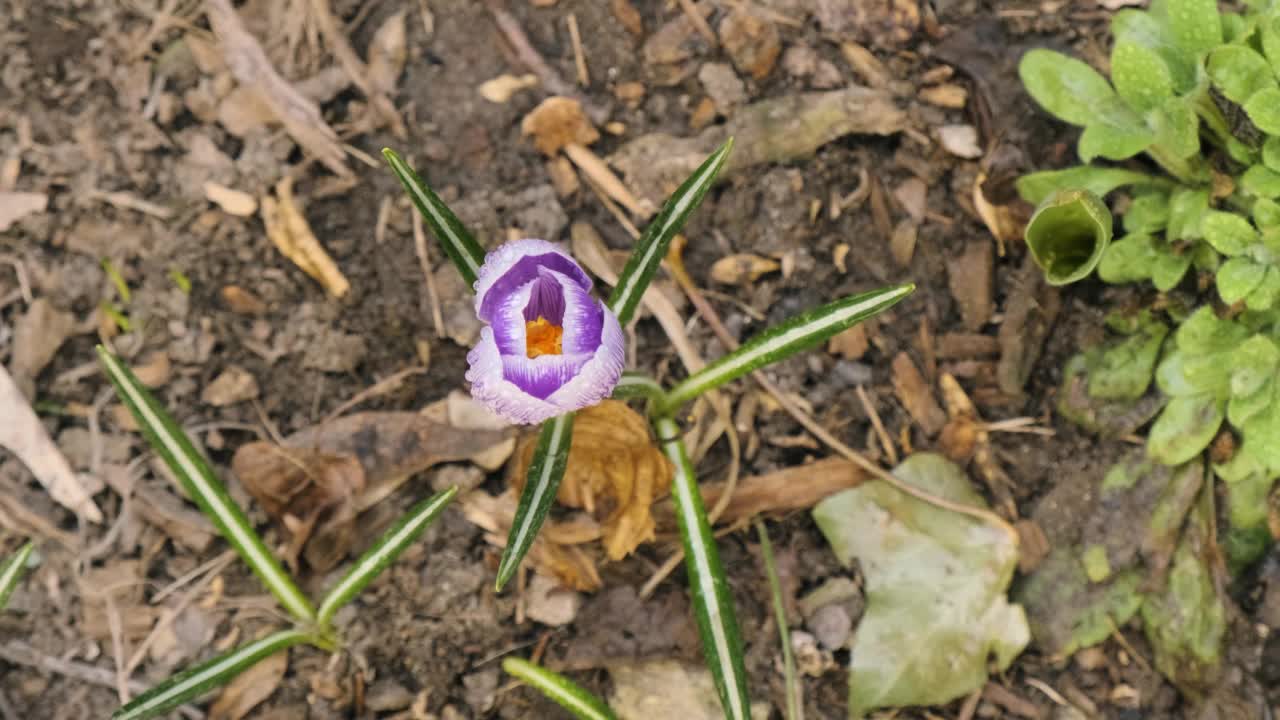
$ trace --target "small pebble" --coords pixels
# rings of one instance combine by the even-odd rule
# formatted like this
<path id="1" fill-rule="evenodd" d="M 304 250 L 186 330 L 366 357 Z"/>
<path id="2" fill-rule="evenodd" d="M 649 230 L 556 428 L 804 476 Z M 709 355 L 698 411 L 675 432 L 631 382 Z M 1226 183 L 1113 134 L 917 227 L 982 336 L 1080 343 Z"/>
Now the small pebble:
<path id="1" fill-rule="evenodd" d="M 818 609 L 805 625 L 814 635 L 818 642 L 823 648 L 833 651 L 844 647 L 852 631 L 852 621 L 847 610 L 839 604 L 831 604 Z"/>

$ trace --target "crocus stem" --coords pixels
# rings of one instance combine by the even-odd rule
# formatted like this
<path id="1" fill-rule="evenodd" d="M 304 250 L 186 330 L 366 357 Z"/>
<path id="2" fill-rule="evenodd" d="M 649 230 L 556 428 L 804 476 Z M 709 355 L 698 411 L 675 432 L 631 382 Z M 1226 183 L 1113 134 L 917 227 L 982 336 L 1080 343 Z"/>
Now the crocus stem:
<path id="1" fill-rule="evenodd" d="M 623 373 L 611 396 L 616 399 L 622 399 L 640 397 L 652 400 L 661 403 L 666 401 L 666 392 L 656 380 L 644 373 L 628 371 Z"/>
<path id="2" fill-rule="evenodd" d="M 730 720 L 748 720 L 749 702 L 741 640 L 729 586 L 722 566 L 697 484 L 695 472 L 683 442 L 678 424 L 669 416 L 655 418 L 654 425 L 666 455 L 674 467 L 672 492 L 681 539 L 685 552 L 687 574 L 703 651 L 717 689 L 725 716 Z"/>

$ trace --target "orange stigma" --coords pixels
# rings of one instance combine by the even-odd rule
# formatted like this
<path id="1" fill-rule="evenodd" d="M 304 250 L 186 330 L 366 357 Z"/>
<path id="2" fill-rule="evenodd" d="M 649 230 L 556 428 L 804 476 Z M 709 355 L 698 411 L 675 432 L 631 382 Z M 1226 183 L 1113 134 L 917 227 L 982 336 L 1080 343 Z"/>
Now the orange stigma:
<path id="1" fill-rule="evenodd" d="M 526 349 L 527 357 L 531 359 L 544 355 L 562 355 L 562 342 L 563 328 L 553 325 L 540 315 L 536 320 L 526 322 Z"/>

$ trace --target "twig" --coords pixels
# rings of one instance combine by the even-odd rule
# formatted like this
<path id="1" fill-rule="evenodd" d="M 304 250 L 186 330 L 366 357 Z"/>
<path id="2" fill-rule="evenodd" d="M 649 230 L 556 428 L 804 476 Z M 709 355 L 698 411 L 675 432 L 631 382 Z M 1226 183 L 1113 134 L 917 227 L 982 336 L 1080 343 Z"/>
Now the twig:
<path id="1" fill-rule="evenodd" d="M 610 196 L 625 207 L 634 215 L 643 218 L 653 214 L 653 208 L 649 202 L 637 198 L 631 191 L 606 164 L 601 158 L 589 149 L 576 143 L 569 143 L 563 149 L 564 153 L 584 174 L 597 183 Z"/>
<path id="2" fill-rule="evenodd" d="M 1044 694 L 1057 704 L 1065 707 L 1070 705 L 1066 698 L 1053 688 L 1043 681 L 1033 677 L 1029 677 L 1025 679 L 1026 684 L 1038 690 Z"/>
<path id="3" fill-rule="evenodd" d="M 575 12 L 569 12 L 567 22 L 575 57 L 575 64 L 579 84 L 585 87 L 590 86 L 590 79 Z"/>
<path id="4" fill-rule="evenodd" d="M 102 201 L 119 208 L 132 210 L 153 216 L 163 220 L 171 219 L 174 215 L 174 211 L 170 208 L 139 198 L 127 192 L 105 192 L 94 189 L 87 193 L 87 199 Z"/>
<path id="5" fill-rule="evenodd" d="M 371 105 L 388 124 L 393 134 L 398 138 L 403 139 L 407 138 L 407 132 L 402 120 L 390 99 L 373 85 L 368 76 L 368 68 L 356 53 L 341 30 L 326 0 L 312 0 L 311 7 L 321 33 L 329 47 L 351 80 L 369 100 Z"/>
<path id="6" fill-rule="evenodd" d="M 718 43 L 716 35 L 702 14 L 695 5 L 692 0 L 679 0 L 680 7 L 696 30 L 709 44 L 713 48 L 717 47 Z"/>
<path id="7" fill-rule="evenodd" d="M 12 641 L 0 647 L 0 659 L 12 664 L 35 668 L 58 674 L 71 679 L 98 686 L 114 689 L 116 685 L 114 673 L 109 670 L 51 656 L 43 655 L 22 641 Z M 183 716 L 192 720 L 203 720 L 205 716 L 203 712 L 189 705 L 183 705 L 177 709 Z M 143 682 L 130 680 L 127 685 L 131 692 L 140 693 L 146 690 L 147 686 Z"/>
<path id="8" fill-rule="evenodd" d="M 168 608 L 157 621 L 148 635 L 133 653 L 123 669 L 125 677 L 129 677 L 146 657 L 150 647 L 159 636 L 212 580 L 235 558 L 233 550 L 224 553 L 207 566 L 207 574 L 197 583 L 188 589 L 172 607 Z"/>
<path id="9" fill-rule="evenodd" d="M 891 464 L 896 466 L 899 460 L 896 449 L 882 422 L 877 410 L 867 394 L 863 385 L 859 384 L 856 388 L 856 393 L 862 405 L 870 420 L 874 430 Z"/>
<path id="10" fill-rule="evenodd" d="M 520 61 L 525 65 L 527 69 L 537 75 L 543 87 L 556 95 L 571 97 L 578 100 L 587 114 L 596 123 L 603 124 L 609 116 L 609 109 L 598 106 L 580 92 L 571 84 L 563 80 L 534 47 L 516 18 L 505 9 L 503 0 L 485 0 L 485 4 L 494 19 L 496 25 Z"/>
<path id="11" fill-rule="evenodd" d="M 129 674 L 126 669 L 124 654 L 123 624 L 119 610 L 111 592 L 103 594 L 112 647 L 112 655 L 115 667 L 116 689 L 119 700 L 122 705 L 128 703 L 131 697 L 128 682 Z"/>
<path id="12" fill-rule="evenodd" d="M 334 173 L 344 178 L 353 177 L 352 171 L 346 166 L 344 153 L 338 142 L 337 134 L 324 120 L 316 103 L 304 96 L 278 73 L 255 38 L 245 29 L 230 0 L 205 0 L 206 14 L 223 50 L 224 58 L 231 73 L 240 85 L 256 90 L 259 97 L 273 112 L 289 134 L 301 147 L 314 156 Z"/>
<path id="13" fill-rule="evenodd" d="M 442 314 L 441 305 L 430 262 L 426 237 L 423 227 L 422 219 L 419 213 L 415 211 L 412 215 L 412 224 L 414 237 L 415 249 L 425 280 L 433 323 L 437 338 L 443 338 L 447 336 L 447 330 Z"/>
<path id="14" fill-rule="evenodd" d="M 329 413 L 319 424 L 324 424 L 340 416 L 352 408 L 368 399 L 393 390 L 401 384 L 405 378 L 427 372 L 427 368 L 419 367 L 409 367 L 394 373 L 359 392 Z"/>
<path id="15" fill-rule="evenodd" d="M 0 263 L 7 264 L 13 267 L 18 283 L 22 298 L 25 304 L 30 305 L 34 299 L 28 273 L 24 261 L 16 256 L 5 254 L 0 256 Z"/>

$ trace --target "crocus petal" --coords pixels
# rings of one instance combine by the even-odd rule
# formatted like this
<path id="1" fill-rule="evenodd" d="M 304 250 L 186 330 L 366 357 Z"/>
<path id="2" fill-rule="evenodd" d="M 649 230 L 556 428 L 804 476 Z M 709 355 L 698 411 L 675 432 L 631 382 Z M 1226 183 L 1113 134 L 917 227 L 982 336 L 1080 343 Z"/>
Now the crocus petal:
<path id="1" fill-rule="evenodd" d="M 515 384 L 505 379 L 502 357 L 494 340 L 492 328 L 486 327 L 481 330 L 480 340 L 467 356 L 469 367 L 465 377 L 472 385 L 472 397 L 500 416 L 514 423 L 537 424 L 563 413 L 559 408 L 546 400 L 535 398 Z"/>
<path id="2" fill-rule="evenodd" d="M 538 239 L 522 239 L 503 244 L 488 254 L 480 270 L 474 287 L 476 294 L 475 305 L 477 316 L 484 322 L 492 322 L 493 314 L 506 296 L 525 284 L 538 279 L 540 267 L 562 273 L 587 290 L 592 286 L 591 280 L 561 245 Z"/>
<path id="3" fill-rule="evenodd" d="M 500 246 L 487 257 L 476 283 L 476 311 L 484 324 L 478 344 L 468 353 L 469 369 L 465 377 L 472 383 L 472 396 L 501 416 L 515 423 L 534 424 L 597 403 L 609 396 L 622 374 L 626 343 L 617 317 L 590 294 L 591 281 L 573 259 L 557 245 L 539 240 L 520 240 Z M 562 330 L 557 353 L 544 352 L 533 359 L 527 356 L 527 324 L 541 318 Z"/>
<path id="4" fill-rule="evenodd" d="M 546 399 L 566 412 L 594 405 L 609 397 L 620 378 L 625 365 L 625 337 L 616 316 L 611 312 L 602 308 L 602 330 L 600 343 L 592 359 L 584 364 L 575 377 Z"/>

